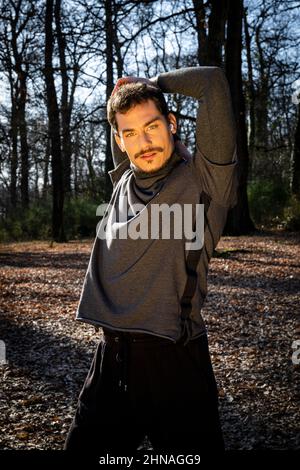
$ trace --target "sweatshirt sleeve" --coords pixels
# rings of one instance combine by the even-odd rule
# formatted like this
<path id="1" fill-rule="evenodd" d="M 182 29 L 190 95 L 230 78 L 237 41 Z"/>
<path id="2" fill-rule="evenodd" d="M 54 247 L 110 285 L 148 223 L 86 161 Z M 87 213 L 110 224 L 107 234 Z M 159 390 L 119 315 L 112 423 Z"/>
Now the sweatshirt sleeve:
<path id="1" fill-rule="evenodd" d="M 229 86 L 226 76 L 221 67 L 209 66 L 200 66 L 183 68 L 160 74 L 150 80 L 166 93 L 177 93 L 196 98 L 198 102 L 196 125 L 196 150 L 194 158 L 195 170 L 201 181 L 203 189 L 218 203 L 224 206 L 232 207 L 236 204 L 237 174 L 236 129 Z"/>

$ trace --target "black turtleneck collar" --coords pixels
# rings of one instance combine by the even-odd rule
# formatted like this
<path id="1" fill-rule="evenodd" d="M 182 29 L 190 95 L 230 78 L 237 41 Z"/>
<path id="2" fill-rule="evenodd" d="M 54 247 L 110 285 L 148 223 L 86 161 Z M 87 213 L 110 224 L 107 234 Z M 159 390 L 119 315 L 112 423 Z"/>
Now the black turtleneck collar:
<path id="1" fill-rule="evenodd" d="M 154 197 L 157 193 L 162 187 L 168 174 L 181 162 L 182 162 L 183 158 L 174 148 L 170 158 L 167 160 L 166 164 L 154 172 L 145 172 L 136 167 L 131 161 L 130 166 L 134 175 L 134 179 L 133 183 L 134 189 L 136 193 L 141 199 Z"/>

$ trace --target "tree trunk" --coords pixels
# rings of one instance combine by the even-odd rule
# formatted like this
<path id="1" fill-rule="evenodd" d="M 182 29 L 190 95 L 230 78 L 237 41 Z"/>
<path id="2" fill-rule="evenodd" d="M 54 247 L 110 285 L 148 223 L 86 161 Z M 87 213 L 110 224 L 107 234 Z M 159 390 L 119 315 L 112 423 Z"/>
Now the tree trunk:
<path id="1" fill-rule="evenodd" d="M 114 0 L 113 3 L 114 22 L 113 23 L 113 35 L 114 51 L 116 59 L 117 71 L 117 76 L 122 78 L 124 66 L 124 62 L 118 37 L 118 33 L 117 14 L 117 8 L 116 1 Z"/>
<path id="2" fill-rule="evenodd" d="M 254 225 L 250 217 L 248 204 L 247 191 L 248 168 L 249 160 L 247 144 L 247 138 L 245 118 L 245 107 L 242 84 L 241 62 L 242 32 L 243 0 L 238 0 L 235 2 L 229 2 L 226 50 L 226 74 L 229 82 L 233 104 L 233 108 L 236 120 L 237 130 L 237 144 L 238 168 L 238 201 L 236 206 L 229 211 L 226 224 L 223 233 L 231 235 L 238 235 L 247 234 L 255 229 Z"/>
<path id="3" fill-rule="evenodd" d="M 193 0 L 193 4 L 195 12 L 196 23 L 197 27 L 198 47 L 198 61 L 199 65 L 207 65 L 207 49 L 206 51 L 207 41 L 206 26 L 205 9 L 202 0 Z"/>
<path id="4" fill-rule="evenodd" d="M 74 151 L 73 155 L 74 163 L 73 162 L 74 168 L 74 192 L 75 198 L 79 196 L 80 188 L 80 186 L 78 176 L 78 162 L 80 155 L 80 132 L 78 127 L 75 132 L 74 143 Z"/>
<path id="5" fill-rule="evenodd" d="M 17 202 L 17 179 L 18 157 L 18 132 L 17 113 L 15 100 L 12 95 L 12 108 L 10 124 L 11 126 L 11 135 L 12 147 L 11 151 L 10 174 L 10 204 L 12 209 L 16 208 Z"/>
<path id="6" fill-rule="evenodd" d="M 214 66 L 222 66 L 222 49 L 224 44 L 225 36 L 225 25 L 227 14 L 227 0 L 221 0 L 223 1 L 215 0 L 210 0 L 211 8 L 211 12 L 209 18 L 209 32 L 207 40 L 207 44 L 206 48 L 207 54 L 207 65 Z"/>
<path id="7" fill-rule="evenodd" d="M 249 153 L 250 157 L 249 162 L 249 173 L 251 176 L 252 164 L 255 152 L 255 129 L 256 125 L 255 118 L 255 92 L 253 76 L 253 70 L 251 52 L 251 39 L 249 31 L 248 23 L 247 18 L 247 9 L 244 9 L 244 14 L 243 16 L 244 20 L 245 40 L 246 52 L 247 56 L 248 74 L 248 91 L 249 113 L 249 127 L 250 127 L 248 135 L 249 135 Z"/>
<path id="8" fill-rule="evenodd" d="M 267 70 L 267 66 L 263 49 L 261 43 L 260 33 L 262 24 L 256 28 L 255 36 L 258 53 L 259 67 L 259 85 L 257 90 L 257 94 L 255 102 L 255 122 L 256 126 L 255 133 L 255 146 L 257 157 L 263 160 L 267 152 L 269 144 L 268 139 L 268 107 L 269 85 L 269 74 Z"/>
<path id="9" fill-rule="evenodd" d="M 97 196 L 96 174 L 93 164 L 93 157 L 94 151 L 90 142 L 87 145 L 86 154 L 86 161 L 88 169 L 89 175 L 89 185 L 88 183 L 89 191 L 89 196 L 90 196 L 96 200 Z"/>
<path id="10" fill-rule="evenodd" d="M 10 183 L 9 187 L 10 195 L 10 203 L 9 212 L 15 209 L 18 203 L 17 190 L 17 180 L 18 158 L 18 110 L 17 99 L 18 89 L 14 79 L 14 66 L 11 53 L 11 39 L 7 30 L 6 30 L 1 38 L 4 51 L 3 59 L 1 61 L 1 66 L 4 60 L 6 63 L 7 72 L 10 91 L 11 111 L 10 120 L 10 132 L 11 144 L 10 167 Z M 14 30 L 12 26 L 10 30 Z"/>
<path id="11" fill-rule="evenodd" d="M 60 131 L 59 112 L 53 72 L 53 45 L 54 41 L 52 24 L 53 20 L 53 0 L 46 0 L 45 27 L 45 67 L 44 72 L 45 76 L 49 134 L 51 154 L 52 182 L 52 195 L 53 199 L 52 216 L 52 235 L 54 240 L 60 242 L 65 241 L 65 237 L 63 223 L 64 187 Z"/>
<path id="12" fill-rule="evenodd" d="M 29 150 L 27 136 L 26 106 L 27 92 L 27 87 L 26 83 L 27 77 L 27 73 L 23 71 L 19 73 L 20 89 L 20 93 L 18 111 L 19 117 L 18 121 L 19 125 L 20 145 L 21 163 L 21 202 L 22 208 L 28 207 L 29 203 Z"/>
<path id="13" fill-rule="evenodd" d="M 113 89 L 113 41 L 114 35 L 113 30 L 111 0 L 105 0 L 105 20 L 106 42 L 106 102 L 109 98 Z M 111 130 L 110 125 L 107 120 L 106 125 L 106 146 L 105 169 L 105 196 L 108 202 L 110 198 L 112 190 L 112 184 L 108 172 L 109 170 L 113 169 L 113 162 L 112 158 L 110 140 Z"/>
<path id="14" fill-rule="evenodd" d="M 49 169 L 50 151 L 50 141 L 48 136 L 47 140 L 45 154 L 45 164 L 43 174 L 43 184 L 42 195 L 43 199 L 46 199 L 48 194 Z"/>
<path id="15" fill-rule="evenodd" d="M 71 192 L 71 141 L 70 122 L 71 114 L 68 101 L 69 97 L 69 78 L 67 72 L 67 67 L 65 54 L 66 46 L 65 37 L 62 31 L 61 24 L 61 0 L 56 0 L 54 12 L 56 29 L 58 47 L 60 66 L 61 81 L 62 85 L 61 102 L 61 118 L 62 140 L 62 152 L 64 171 L 64 188 L 66 193 Z"/>
<path id="16" fill-rule="evenodd" d="M 292 171 L 291 188 L 292 192 L 297 198 L 300 203 L 300 102 L 298 105 L 298 113 L 297 124 L 294 139 L 294 144 L 292 154 Z"/>
<path id="17" fill-rule="evenodd" d="M 29 205 L 29 151 L 27 139 L 27 126 L 25 113 L 27 96 L 27 87 L 28 65 L 24 67 L 24 56 L 23 58 L 24 51 L 20 52 L 18 48 L 18 37 L 20 25 L 19 22 L 20 18 L 21 2 L 15 7 L 15 18 L 11 22 L 11 45 L 14 62 L 14 67 L 13 67 L 18 78 L 14 85 L 14 96 L 16 101 L 17 127 L 20 138 L 21 171 L 21 204 L 24 209 Z"/>

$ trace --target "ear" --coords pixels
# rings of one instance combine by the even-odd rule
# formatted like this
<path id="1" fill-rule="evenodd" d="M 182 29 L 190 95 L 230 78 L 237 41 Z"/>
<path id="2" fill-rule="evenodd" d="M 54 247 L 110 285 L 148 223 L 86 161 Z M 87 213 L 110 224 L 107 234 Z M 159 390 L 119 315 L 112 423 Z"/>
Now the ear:
<path id="1" fill-rule="evenodd" d="M 175 115 L 173 113 L 169 113 L 168 116 L 168 124 L 172 126 L 170 130 L 172 134 L 175 134 L 177 130 L 177 121 Z"/>
<path id="2" fill-rule="evenodd" d="M 114 134 L 115 139 L 117 144 L 122 152 L 125 152 L 125 148 L 123 142 L 123 141 L 118 134 Z"/>

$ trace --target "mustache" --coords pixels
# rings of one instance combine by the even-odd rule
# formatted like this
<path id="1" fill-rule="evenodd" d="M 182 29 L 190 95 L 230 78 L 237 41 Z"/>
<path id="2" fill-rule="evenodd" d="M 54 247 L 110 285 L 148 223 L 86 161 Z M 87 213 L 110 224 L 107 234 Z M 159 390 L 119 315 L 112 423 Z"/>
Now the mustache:
<path id="1" fill-rule="evenodd" d="M 138 157 L 145 155 L 143 154 L 147 154 L 155 152 L 162 152 L 163 150 L 163 148 L 161 147 L 155 147 L 145 150 L 143 150 L 139 152 L 135 155 L 135 158 L 140 158 Z"/>

